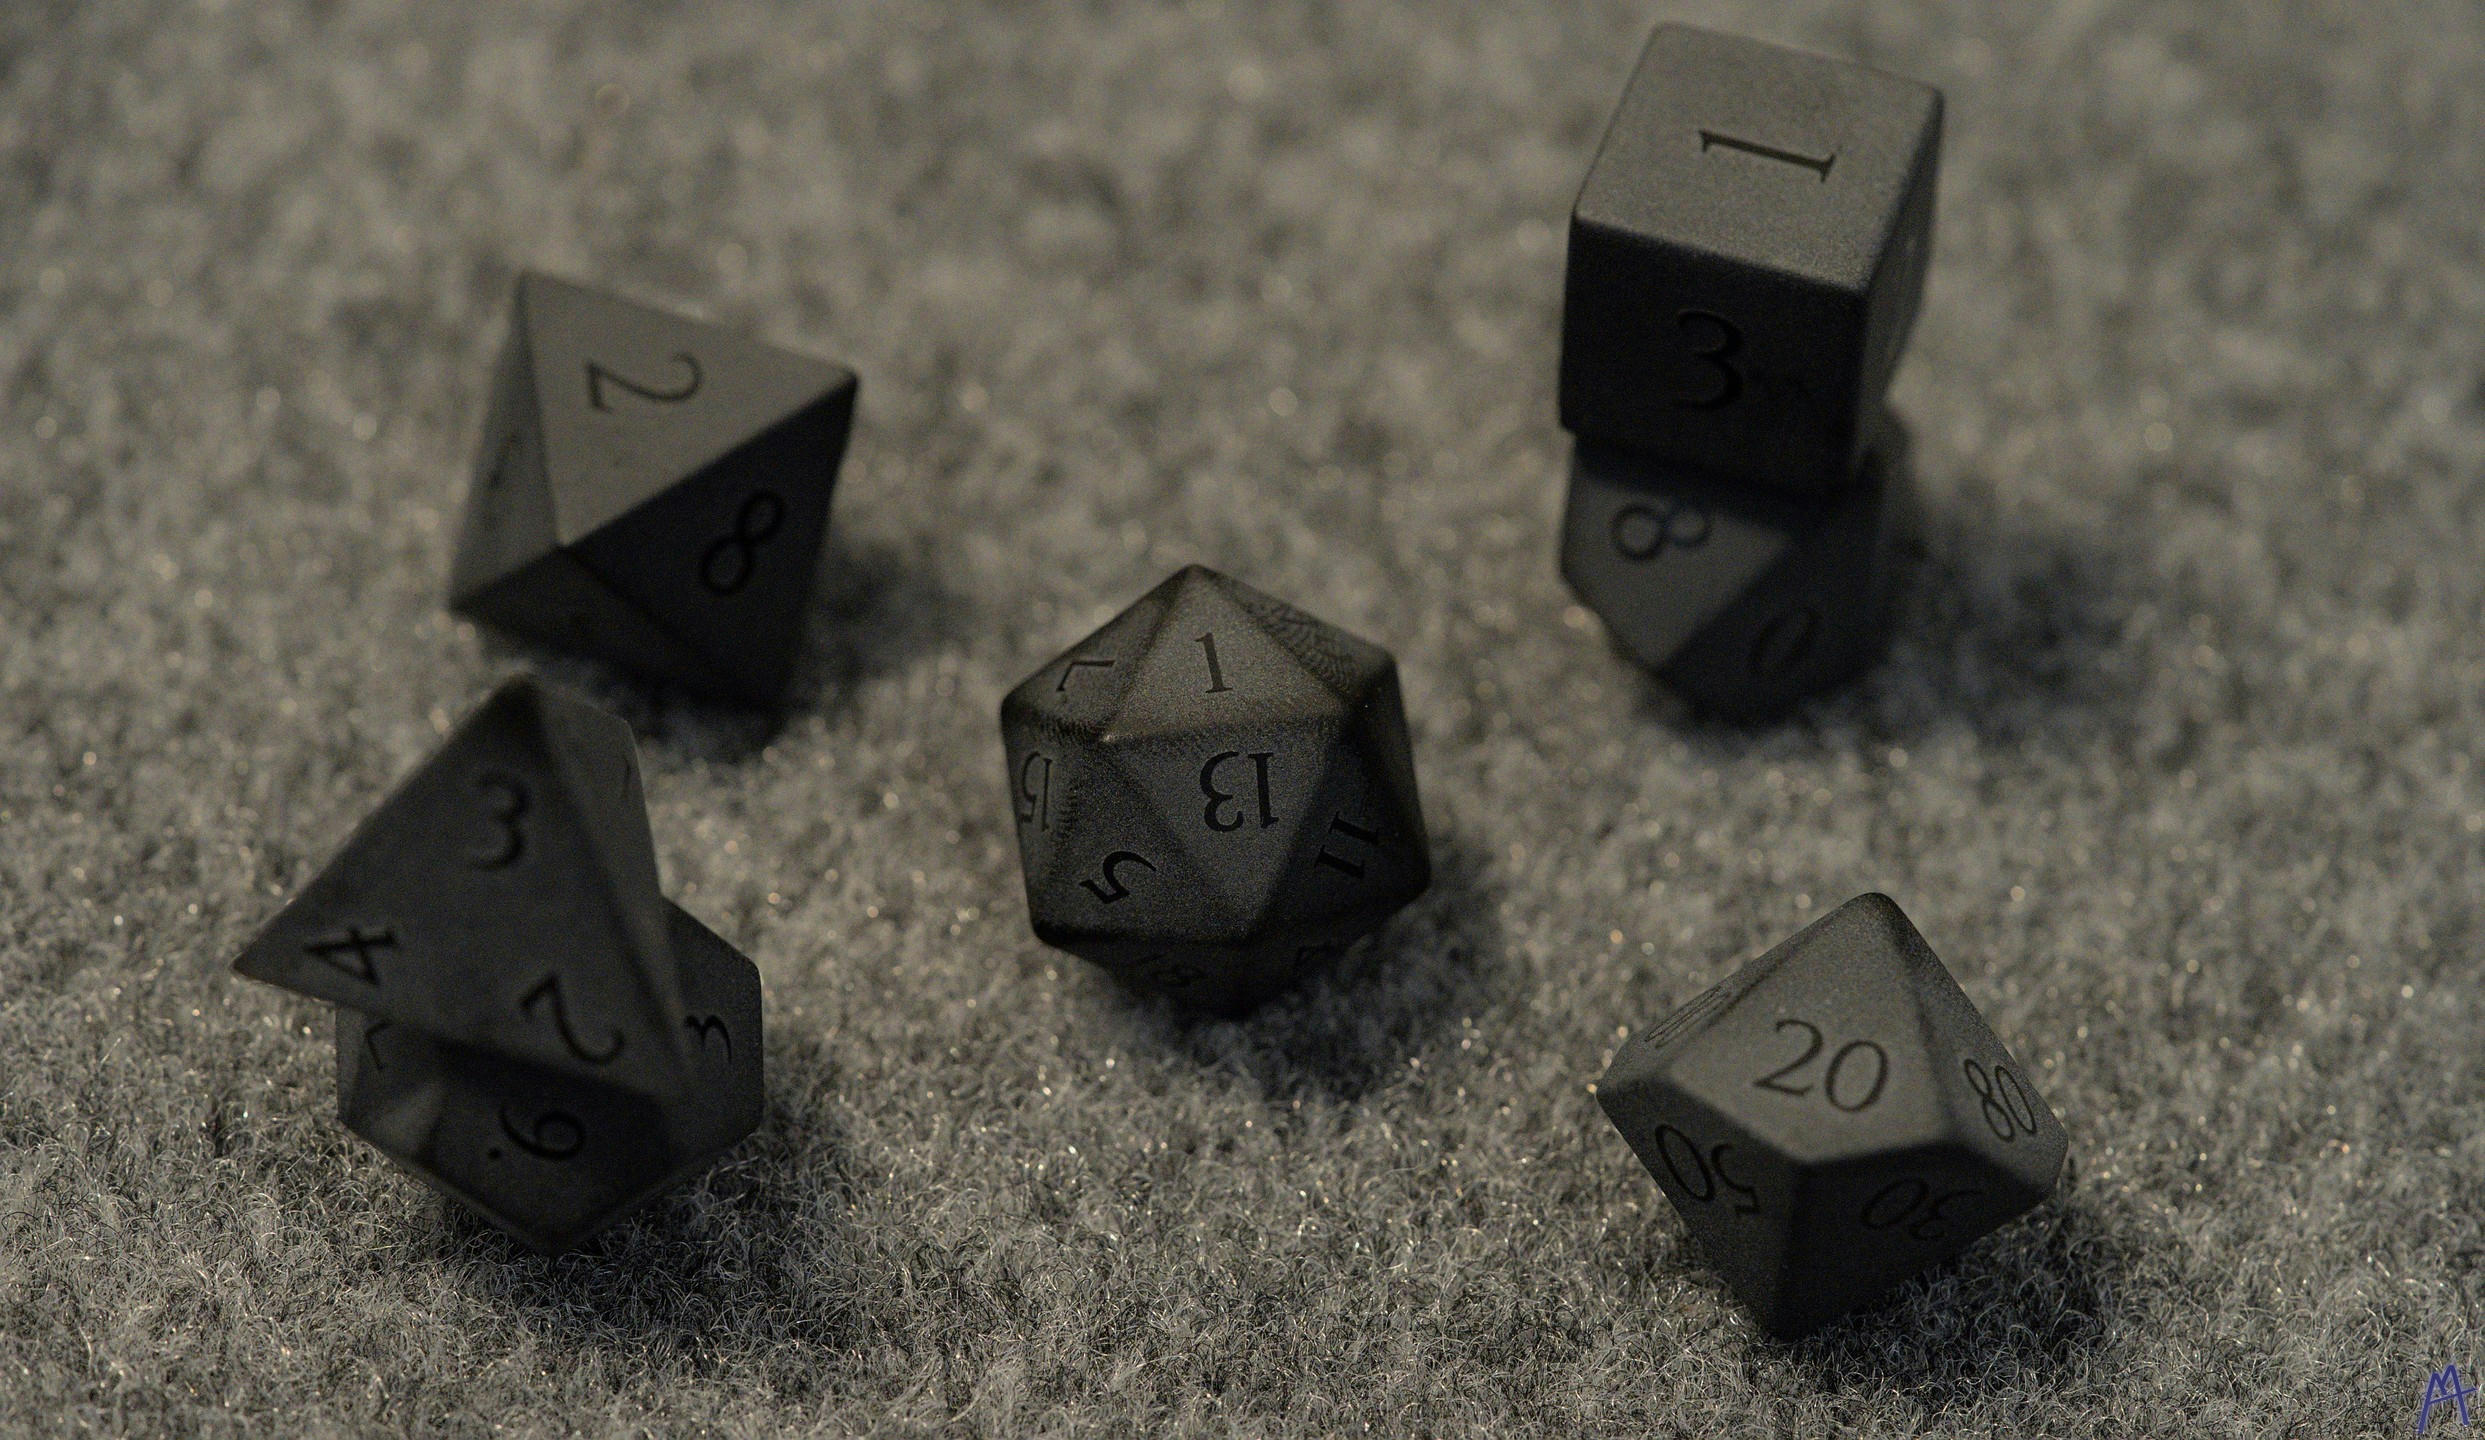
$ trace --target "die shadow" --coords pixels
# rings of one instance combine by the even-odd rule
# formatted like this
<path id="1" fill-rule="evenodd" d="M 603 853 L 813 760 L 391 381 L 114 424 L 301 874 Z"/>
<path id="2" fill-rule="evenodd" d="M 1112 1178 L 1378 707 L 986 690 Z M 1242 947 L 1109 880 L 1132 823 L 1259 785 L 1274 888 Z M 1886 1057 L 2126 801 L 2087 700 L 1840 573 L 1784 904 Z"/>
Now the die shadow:
<path id="1" fill-rule="evenodd" d="M 1902 1395 L 1937 1413 L 1971 1406 L 1998 1389 L 2021 1389 L 2081 1366 L 2099 1348 L 2125 1306 L 2123 1278 L 2128 1266 L 2125 1248 L 2096 1213 L 2058 1195 L 1956 1257 L 1904 1283 L 1888 1297 L 1799 1340 L 1782 1345 L 1779 1359 L 1811 1388 L 1837 1393 Z"/>
<path id="2" fill-rule="evenodd" d="M 869 1297 L 885 1287 L 866 1271 L 874 1251 L 850 1217 L 862 1183 L 848 1164 L 849 1146 L 833 1108 L 838 1066 L 813 1036 L 780 1032 L 771 1035 L 769 1101 L 758 1130 L 706 1169 L 564 1255 L 544 1256 L 493 1228 L 462 1205 L 442 1199 L 443 1222 L 407 1245 L 417 1259 L 437 1264 L 465 1288 L 563 1348 L 620 1351 L 630 1366 L 669 1365 L 697 1375 L 763 1370 L 765 1383 L 783 1399 L 801 1401 L 835 1384 L 835 1366 L 823 1362 L 850 1348 L 870 1326 Z"/>
<path id="3" fill-rule="evenodd" d="M 1431 1049 L 1460 1016 L 1481 1014 L 1511 988 L 1499 919 L 1500 891 L 1489 883 L 1486 855 L 1456 837 L 1435 837 L 1433 882 L 1425 894 L 1330 970 L 1236 1018 L 1202 1014 L 1113 985 L 1111 1023 L 1136 1043 L 1184 1055 L 1205 1068 L 1228 1068 L 1248 1077 L 1268 1100 L 1314 1099 L 1351 1104 Z"/>
<path id="4" fill-rule="evenodd" d="M 719 764 L 736 764 L 755 756 L 798 715 L 812 712 L 833 718 L 850 706 L 862 686 L 967 635 L 973 620 L 966 599 L 942 585 L 924 553 L 909 555 L 885 541 L 850 541 L 832 526 L 821 556 L 818 580 L 804 614 L 802 638 L 786 694 L 774 707 L 756 707 L 700 695 L 678 684 L 639 676 L 613 664 L 484 628 L 487 654 L 523 662 L 623 717 L 642 744 L 665 747 L 681 758 Z"/>
<path id="5" fill-rule="evenodd" d="M 1913 532 L 1901 548 L 1902 574 L 1889 628 L 1873 663 L 1859 675 L 1763 720 L 1741 723 L 1705 716 L 1655 677 L 1641 673 L 1640 713 L 1726 755 L 1805 733 L 1848 732 L 1881 743 L 1902 743 L 1936 729 L 1962 726 L 1991 743 L 2023 744 L 2084 717 L 2124 713 L 2149 678 L 2130 663 L 2121 638 L 2126 616 L 2157 597 L 2157 585 L 2130 552 L 2103 545 L 2090 536 L 1998 513 L 1989 505 L 1940 504 L 1919 499 Z"/>

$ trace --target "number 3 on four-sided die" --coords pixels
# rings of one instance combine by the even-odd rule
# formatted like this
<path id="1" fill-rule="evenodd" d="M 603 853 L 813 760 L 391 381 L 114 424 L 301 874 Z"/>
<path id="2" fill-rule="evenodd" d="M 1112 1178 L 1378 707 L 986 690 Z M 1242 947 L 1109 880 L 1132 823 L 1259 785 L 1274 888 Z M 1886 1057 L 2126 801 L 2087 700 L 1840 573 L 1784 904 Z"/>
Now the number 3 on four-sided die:
<path id="1" fill-rule="evenodd" d="M 1654 1031 L 1628 1040 L 1596 1087 L 1603 1109 L 1672 1202 L 1729 1285 L 1774 1334 L 1800 1335 L 1869 1300 L 1918 1270 L 1956 1253 L 2049 1194 L 2067 1150 L 2064 1130 L 2019 1066 L 1893 901 L 1870 893 L 1850 901 L 1675 1012 Z"/>
<path id="2" fill-rule="evenodd" d="M 367 818 L 336 857 L 270 922 L 235 963 L 239 973 L 335 1004 L 340 1114 L 350 1128 L 419 1176 L 540 1249 L 561 1251 L 702 1167 L 757 1126 L 762 1096 L 760 986 L 753 964 L 660 894 L 633 742 L 624 722 L 529 679 L 505 684 Z"/>
<path id="3" fill-rule="evenodd" d="M 790 677 L 859 387 L 851 371 L 568 283 L 529 273 L 518 283 L 510 336 L 500 362 L 450 586 L 451 607 L 497 628 L 712 694 L 764 706 L 777 702 Z"/>
<path id="4" fill-rule="evenodd" d="M 1001 707 L 1008 777 L 1033 925 L 1040 939 L 1193 1006 L 1230 1012 L 1248 1007 L 1334 957 L 1426 890 L 1431 869 L 1394 659 L 1386 651 L 1202 566 L 1175 575 L 1013 690 Z"/>

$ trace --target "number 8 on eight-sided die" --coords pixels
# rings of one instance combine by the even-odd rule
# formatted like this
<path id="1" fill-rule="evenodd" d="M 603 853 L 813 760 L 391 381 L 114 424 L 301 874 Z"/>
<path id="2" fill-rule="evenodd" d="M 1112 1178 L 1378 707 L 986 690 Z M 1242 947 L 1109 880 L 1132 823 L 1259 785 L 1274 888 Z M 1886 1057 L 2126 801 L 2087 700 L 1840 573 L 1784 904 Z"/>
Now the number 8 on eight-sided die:
<path id="1" fill-rule="evenodd" d="M 1033 924 L 1039 939 L 1101 965 L 1129 983 L 1206 1010 L 1246 1009 L 1333 958 L 1426 890 L 1431 869 L 1394 659 L 1386 651 L 1202 566 L 1188 566 L 1011 691 L 1001 706 L 1008 778 Z"/>
<path id="2" fill-rule="evenodd" d="M 2035 1204 L 2051 1191 L 2067 1150 L 2063 1128 L 2020 1067 L 1893 901 L 1873 893 L 1851 900 L 1622 1046 L 1596 1089 L 1605 1112 L 1667 1195 L 1729 1286 L 1772 1332 L 1789 1337 L 1814 1329 L 1951 1255 Z"/>
<path id="3" fill-rule="evenodd" d="M 234 964 L 239 973 L 335 1004 L 339 1105 L 345 1124 L 401 1165 L 539 1249 L 562 1251 L 702 1167 L 757 1126 L 762 1098 L 760 984 L 753 964 L 660 894 L 633 742 L 624 722 L 527 678 L 505 684 L 367 818 L 336 857 L 259 934 Z"/>

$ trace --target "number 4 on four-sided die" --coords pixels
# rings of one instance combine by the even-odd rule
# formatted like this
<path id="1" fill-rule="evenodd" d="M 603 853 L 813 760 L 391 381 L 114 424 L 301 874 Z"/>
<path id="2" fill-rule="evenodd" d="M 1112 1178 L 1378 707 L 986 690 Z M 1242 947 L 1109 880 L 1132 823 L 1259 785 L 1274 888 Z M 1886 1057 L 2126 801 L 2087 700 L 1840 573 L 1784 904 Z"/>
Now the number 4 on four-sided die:
<path id="1" fill-rule="evenodd" d="M 338 854 L 235 961 L 239 973 L 335 1004 L 339 1102 L 344 1123 L 402 1165 L 537 1248 L 559 1252 L 695 1171 L 757 1126 L 762 1098 L 760 984 L 753 964 L 661 895 L 631 735 L 623 722 L 528 679 L 505 684 L 363 823 Z"/>
<path id="2" fill-rule="evenodd" d="M 1672 1202 L 1728 1284 L 1771 1332 L 1793 1337 L 1836 1318 L 2025 1211 L 2051 1191 L 2067 1150 L 2063 1128 L 2018 1065 L 1894 902 L 1871 893 L 1850 901 L 1681 1008 L 1653 1032 L 1628 1040 L 1596 1087 L 1602 1107 Z"/>
<path id="3" fill-rule="evenodd" d="M 1206 1010 L 1242 1010 L 1334 957 L 1427 889 L 1429 857 L 1394 659 L 1384 650 L 1202 566 L 1188 566 L 1010 692 L 1001 709 L 1009 779 L 1032 920 L 1039 939 L 1099 964 L 1129 982 Z"/>
<path id="4" fill-rule="evenodd" d="M 451 608 L 517 636 L 588 654 L 692 689 L 762 706 L 777 702 L 790 677 L 859 387 L 851 371 L 542 275 L 524 274 L 518 283 L 509 338 L 500 362 L 450 586 Z"/>

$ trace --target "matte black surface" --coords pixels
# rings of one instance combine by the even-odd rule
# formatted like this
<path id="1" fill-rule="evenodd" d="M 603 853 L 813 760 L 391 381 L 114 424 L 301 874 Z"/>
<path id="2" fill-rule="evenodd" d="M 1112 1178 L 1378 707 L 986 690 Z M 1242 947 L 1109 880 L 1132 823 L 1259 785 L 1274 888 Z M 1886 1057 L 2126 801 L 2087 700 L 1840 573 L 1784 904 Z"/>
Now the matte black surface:
<path id="1" fill-rule="evenodd" d="M 1885 392 L 1920 305 L 1930 247 L 1942 113 L 1940 93 L 1911 80 L 1750 40 L 1667 24 L 1653 34 L 1585 180 L 1571 216 L 1560 377 L 1561 422 L 1579 435 L 1647 448 L 1656 458 L 1754 484 L 1814 495 L 1851 479 L 1868 420 Z"/>
<path id="2" fill-rule="evenodd" d="M 1764 718 L 1861 673 L 1885 650 L 1893 599 L 1916 509 L 1906 430 L 1886 416 L 1855 482 L 1824 503 L 1764 494 L 1649 460 L 1641 453 L 1581 439 L 1575 449 L 1562 532 L 1561 572 L 1585 605 L 1601 617 L 1618 646 L 1705 713 L 1736 721 Z"/>
<path id="3" fill-rule="evenodd" d="M 1395 663 L 1386 651 L 1196 564 L 1172 577 L 1010 692 L 1001 708 L 1008 777 L 1033 925 L 1042 940 L 1102 965 L 1128 982 L 1210 1010 L 1244 1009 L 1333 958 L 1427 888 L 1431 870 Z"/>
<path id="4" fill-rule="evenodd" d="M 450 584 L 451 607 L 508 631 L 725 697 L 766 706 L 780 697 L 790 673 L 859 387 L 851 371 L 531 272 L 520 278 Z"/>
<path id="5" fill-rule="evenodd" d="M 339 1106 L 347 1125 L 400 1162 L 533 1245 L 563 1250 L 713 1156 L 756 1126 L 760 1101 L 760 993 L 752 964 L 659 894 L 633 743 L 623 722 L 527 677 L 506 683 L 367 819 L 337 856 L 234 962 L 238 972 L 337 1004 Z"/>
<path id="6" fill-rule="evenodd" d="M 1773 1333 L 1791 1337 L 1819 1327 L 2022 1213 L 2051 1191 L 2068 1145 L 2058 1118 L 1895 903 L 1875 893 L 1851 900 L 1623 1045 L 1596 1088 L 1601 1104 L 1734 1291 Z"/>

